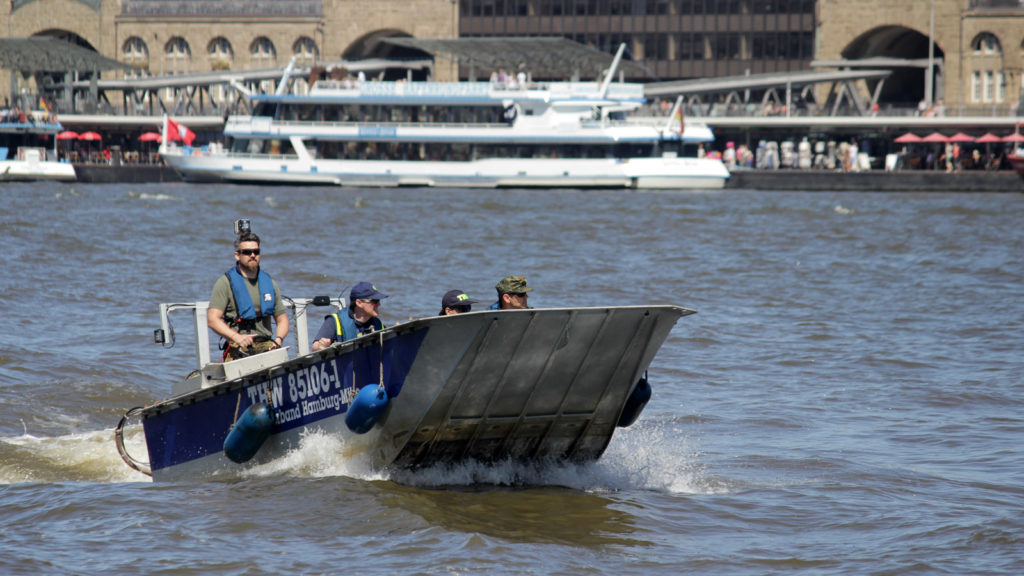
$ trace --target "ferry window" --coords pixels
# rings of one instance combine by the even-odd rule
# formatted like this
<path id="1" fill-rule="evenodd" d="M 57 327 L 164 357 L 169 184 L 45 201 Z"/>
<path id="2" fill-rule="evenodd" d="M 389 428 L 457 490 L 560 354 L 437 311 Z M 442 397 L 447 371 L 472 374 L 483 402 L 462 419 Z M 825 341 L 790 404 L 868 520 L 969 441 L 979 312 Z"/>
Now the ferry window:
<path id="1" fill-rule="evenodd" d="M 317 120 L 317 105 L 310 105 L 302 105 L 298 107 L 298 120 L 303 121 L 312 121 Z"/>
<path id="2" fill-rule="evenodd" d="M 470 150 L 468 144 L 451 144 L 451 160 L 456 161 L 467 161 L 470 157 Z"/>

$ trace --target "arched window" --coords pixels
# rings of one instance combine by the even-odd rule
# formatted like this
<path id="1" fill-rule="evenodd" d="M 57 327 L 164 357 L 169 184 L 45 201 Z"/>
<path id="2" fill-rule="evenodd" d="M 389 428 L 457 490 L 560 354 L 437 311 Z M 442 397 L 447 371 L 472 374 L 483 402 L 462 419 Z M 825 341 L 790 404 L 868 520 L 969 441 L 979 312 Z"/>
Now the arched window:
<path id="1" fill-rule="evenodd" d="M 254 40 L 250 47 L 250 53 L 253 67 L 258 68 L 268 68 L 276 65 L 277 57 L 276 50 L 272 41 L 265 37 L 259 37 Z"/>
<path id="2" fill-rule="evenodd" d="M 1001 44 L 996 36 L 990 33 L 981 33 L 972 41 L 971 45 L 972 49 L 975 53 L 986 54 L 1002 54 Z"/>
<path id="3" fill-rule="evenodd" d="M 319 57 L 319 51 L 314 41 L 308 37 L 300 37 L 293 45 L 293 54 L 296 58 L 296 64 L 306 66 L 313 64 Z"/>
<path id="4" fill-rule="evenodd" d="M 168 73 L 175 74 L 185 73 L 188 69 L 191 58 L 191 50 L 189 45 L 185 39 L 181 37 L 172 37 L 166 44 L 164 50 Z"/>
<path id="5" fill-rule="evenodd" d="M 233 49 L 229 41 L 223 37 L 216 37 L 208 44 L 208 56 L 212 70 L 225 70 L 230 69 L 234 59 L 234 54 Z"/>
<path id="6" fill-rule="evenodd" d="M 144 65 L 148 64 L 149 58 L 149 52 L 146 44 L 140 37 L 134 36 L 126 40 L 122 47 L 122 58 L 124 62 L 135 65 Z"/>
<path id="7" fill-rule="evenodd" d="M 144 69 L 149 67 L 149 53 L 147 45 L 141 38 L 133 36 L 126 40 L 122 47 L 122 61 L 135 67 L 125 69 L 125 78 L 135 78 L 144 77 L 148 74 Z"/>

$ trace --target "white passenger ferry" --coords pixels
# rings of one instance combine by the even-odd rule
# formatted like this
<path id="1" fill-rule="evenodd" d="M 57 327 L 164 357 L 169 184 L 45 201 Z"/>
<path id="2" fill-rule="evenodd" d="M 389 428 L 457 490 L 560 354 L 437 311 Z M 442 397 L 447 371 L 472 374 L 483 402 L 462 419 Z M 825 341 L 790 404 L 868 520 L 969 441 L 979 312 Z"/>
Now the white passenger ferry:
<path id="1" fill-rule="evenodd" d="M 384 82 L 318 80 L 304 96 L 282 93 L 250 96 L 254 114 L 227 118 L 223 141 L 200 147 L 181 146 L 164 138 L 161 155 L 185 180 L 362 186 L 518 187 L 722 188 L 729 175 L 720 160 L 698 157 L 698 146 L 714 140 L 709 127 L 681 119 L 678 100 L 671 114 L 658 120 L 629 119 L 645 102 L 642 85 L 612 82 L 621 51 L 602 82 L 529 82 L 525 85 L 488 82 Z"/>

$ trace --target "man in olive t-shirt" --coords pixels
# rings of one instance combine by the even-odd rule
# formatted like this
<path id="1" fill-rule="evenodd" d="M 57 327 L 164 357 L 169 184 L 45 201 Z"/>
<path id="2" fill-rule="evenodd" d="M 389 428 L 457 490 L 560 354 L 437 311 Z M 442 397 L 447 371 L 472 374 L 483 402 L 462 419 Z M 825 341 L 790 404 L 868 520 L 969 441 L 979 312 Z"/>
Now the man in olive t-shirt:
<path id="1" fill-rule="evenodd" d="M 268 274 L 260 269 L 260 238 L 252 232 L 244 232 L 234 242 L 236 265 L 217 279 L 212 292 L 207 317 L 208 327 L 225 340 L 225 361 L 280 347 L 289 330 L 289 321 L 278 285 Z M 276 326 L 271 326 L 271 316 Z"/>

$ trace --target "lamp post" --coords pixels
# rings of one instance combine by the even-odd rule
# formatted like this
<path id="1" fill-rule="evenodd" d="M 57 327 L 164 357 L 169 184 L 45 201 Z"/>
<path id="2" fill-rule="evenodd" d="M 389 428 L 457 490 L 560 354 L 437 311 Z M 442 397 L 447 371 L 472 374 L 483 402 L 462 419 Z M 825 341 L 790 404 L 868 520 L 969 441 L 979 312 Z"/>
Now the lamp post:
<path id="1" fill-rule="evenodd" d="M 450 0 L 451 6 L 452 26 L 451 35 L 453 39 L 458 38 L 459 34 L 458 34 L 456 17 L 457 11 L 458 0 Z M 458 59 L 453 55 L 450 62 L 451 66 L 451 81 L 456 82 L 459 80 L 458 75 Z"/>
<path id="2" fill-rule="evenodd" d="M 929 106 L 933 105 L 934 91 L 933 85 L 934 81 L 933 73 L 934 67 L 934 14 L 935 0 L 930 0 L 929 36 L 928 39 L 928 66 L 925 77 L 925 100 Z"/>

